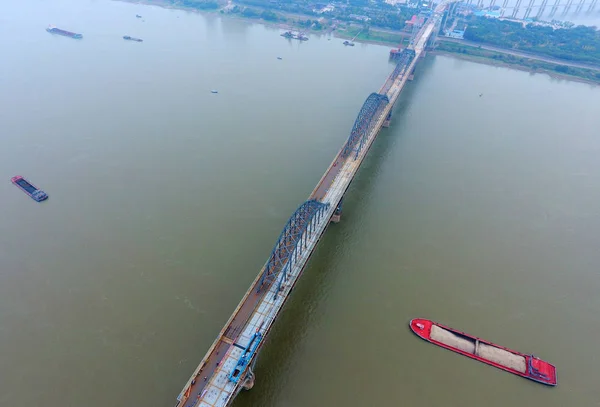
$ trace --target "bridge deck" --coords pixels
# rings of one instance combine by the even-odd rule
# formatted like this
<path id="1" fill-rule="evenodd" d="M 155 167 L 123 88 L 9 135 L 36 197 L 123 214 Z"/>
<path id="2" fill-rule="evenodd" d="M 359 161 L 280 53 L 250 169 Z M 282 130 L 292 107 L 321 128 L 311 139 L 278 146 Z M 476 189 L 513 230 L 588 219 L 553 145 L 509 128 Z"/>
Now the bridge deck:
<path id="1" fill-rule="evenodd" d="M 265 266 L 260 272 L 192 376 L 186 384 L 178 399 L 177 407 L 225 407 L 233 400 L 244 384 L 243 378 L 236 383 L 228 378 L 254 334 L 260 331 L 265 338 L 296 283 L 322 235 L 326 229 L 334 212 L 358 170 L 398 97 L 424 48 L 442 8 L 438 6 L 436 13 L 423 28 L 414 48 L 416 54 L 406 70 L 394 80 L 387 93 L 389 103 L 380 111 L 372 124 L 363 148 L 356 154 L 351 154 L 344 159 L 340 150 L 310 196 L 329 205 L 324 214 L 310 221 L 314 229 L 305 231 L 306 236 L 305 249 L 294 264 L 289 269 L 287 278 L 280 288 L 275 282 L 257 291 Z M 261 341 L 252 357 L 251 366 L 264 341 Z"/>

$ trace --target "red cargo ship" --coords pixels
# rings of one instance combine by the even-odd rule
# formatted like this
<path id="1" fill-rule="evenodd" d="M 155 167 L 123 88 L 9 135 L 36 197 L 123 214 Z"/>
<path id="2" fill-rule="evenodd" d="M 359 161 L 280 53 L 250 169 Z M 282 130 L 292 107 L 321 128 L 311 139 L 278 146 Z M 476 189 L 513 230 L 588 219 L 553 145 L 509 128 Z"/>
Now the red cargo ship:
<path id="1" fill-rule="evenodd" d="M 556 369 L 553 365 L 534 356 L 521 353 L 492 343 L 442 325 L 426 319 L 412 319 L 409 325 L 415 334 L 427 341 L 460 354 L 480 361 L 506 371 L 543 384 L 553 386 L 557 385 Z"/>

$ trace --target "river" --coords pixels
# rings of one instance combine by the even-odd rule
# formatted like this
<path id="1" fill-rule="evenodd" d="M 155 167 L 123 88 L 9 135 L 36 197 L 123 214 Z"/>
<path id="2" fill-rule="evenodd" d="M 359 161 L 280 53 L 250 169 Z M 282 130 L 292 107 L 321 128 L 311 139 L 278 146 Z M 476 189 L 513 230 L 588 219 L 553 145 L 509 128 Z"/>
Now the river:
<path id="1" fill-rule="evenodd" d="M 302 43 L 284 40 L 275 29 L 228 18 L 103 0 L 28 0 L 0 4 L 0 48 L 5 52 L 0 67 L 0 196 L 2 203 L 0 229 L 0 406 L 170 406 L 266 259 L 289 215 L 304 201 L 344 141 L 365 98 L 378 89 L 393 66 L 387 63 L 388 47 L 366 45 L 345 48 L 339 39 L 314 36 Z M 461 406 L 592 406 L 600 400 L 595 362 L 600 324 L 600 258 L 596 243 L 600 238 L 599 88 L 588 85 L 437 56 L 426 58 L 395 109 L 392 126 L 381 133 L 346 197 L 342 223 L 331 226 L 259 357 L 256 388 L 239 396 L 235 406 L 386 406 L 411 404 Z M 420 315 L 517 350 L 533 353 L 557 365 L 559 387 L 547 388 L 424 343 L 410 332 L 407 321 Z M 38 205 L 9 183 L 19 173 L 47 191 L 51 199 Z M 84 34 L 82 41 L 47 34 L 43 29 L 49 24 Z M 121 40 L 122 34 L 143 38 L 143 44 Z"/>

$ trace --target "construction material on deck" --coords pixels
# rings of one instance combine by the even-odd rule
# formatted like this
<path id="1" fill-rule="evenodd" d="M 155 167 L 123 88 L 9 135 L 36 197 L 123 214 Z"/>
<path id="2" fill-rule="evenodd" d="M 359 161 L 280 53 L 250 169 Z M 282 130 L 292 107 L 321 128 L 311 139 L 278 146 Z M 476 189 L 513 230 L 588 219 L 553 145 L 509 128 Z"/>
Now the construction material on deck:
<path id="1" fill-rule="evenodd" d="M 523 357 L 499 348 L 481 343 L 478 345 L 478 351 L 477 356 L 491 361 L 515 370 L 524 374 L 526 370 L 526 365 L 525 358 Z"/>
<path id="2" fill-rule="evenodd" d="M 473 341 L 466 339 L 460 337 L 446 330 L 435 325 L 431 326 L 431 332 L 430 337 L 434 340 L 447 345 L 461 350 L 465 352 L 471 353 L 475 353 L 475 345 Z"/>

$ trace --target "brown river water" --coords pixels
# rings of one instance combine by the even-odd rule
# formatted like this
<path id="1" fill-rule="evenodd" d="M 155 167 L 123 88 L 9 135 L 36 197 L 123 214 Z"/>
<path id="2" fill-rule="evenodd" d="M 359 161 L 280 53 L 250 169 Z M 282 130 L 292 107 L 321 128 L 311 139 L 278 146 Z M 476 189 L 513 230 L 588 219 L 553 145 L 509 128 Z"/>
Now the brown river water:
<path id="1" fill-rule="evenodd" d="M 388 48 L 371 45 L 343 46 L 340 39 L 315 36 L 303 44 L 282 39 L 279 30 L 237 20 L 119 2 L 92 0 L 25 1 L 0 4 L 0 86 L 0 318 L 0 406 L 170 406 L 265 261 L 289 215 L 305 200 L 343 143 L 366 96 L 379 88 L 394 67 L 387 62 Z M 419 406 L 502 407 L 510 406 L 583 407 L 600 405 L 597 365 L 600 330 L 600 114 L 600 90 L 592 86 L 437 56 L 425 58 L 395 109 L 391 128 L 383 130 L 346 196 L 342 222 L 329 228 L 258 360 L 255 388 L 238 396 L 235 406 Z M 548 388 L 427 344 L 410 332 L 407 322 L 414 317 L 426 317 L 521 352 L 533 353 L 557 366 L 559 386 Z M 39 205 L 9 183 L 19 173 L 48 192 L 50 199 Z M 85 35 L 81 42 L 45 33 L 48 23 Z M 143 43 L 123 41 L 123 34 L 145 39 Z"/>

